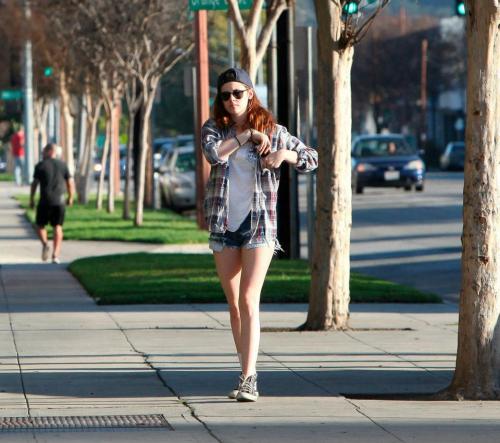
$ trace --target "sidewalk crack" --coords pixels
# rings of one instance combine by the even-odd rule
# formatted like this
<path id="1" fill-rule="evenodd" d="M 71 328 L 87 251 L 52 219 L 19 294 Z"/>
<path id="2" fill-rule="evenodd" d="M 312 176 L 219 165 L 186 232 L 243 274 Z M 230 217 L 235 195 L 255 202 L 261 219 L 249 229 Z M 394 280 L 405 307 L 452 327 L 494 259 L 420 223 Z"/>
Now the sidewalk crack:
<path id="1" fill-rule="evenodd" d="M 228 327 L 227 325 L 223 323 L 214 316 L 212 315 L 208 312 L 200 308 L 196 305 L 194 304 L 190 304 L 190 306 L 208 317 L 214 321 L 225 329 L 229 328 Z"/>
<path id="2" fill-rule="evenodd" d="M 292 367 L 288 366 L 284 363 L 275 357 L 273 355 L 266 352 L 261 349 L 259 354 L 262 354 L 270 358 L 280 365 L 288 370 L 296 376 L 308 383 L 314 386 L 328 394 L 334 396 L 338 396 L 338 393 L 331 391 L 323 386 L 311 380 L 294 370 Z"/>
<path id="3" fill-rule="evenodd" d="M 130 346 L 135 353 L 142 357 L 143 361 L 150 369 L 154 371 L 157 377 L 164 387 L 168 389 L 181 403 L 184 406 L 189 410 L 192 417 L 199 422 L 211 437 L 218 443 L 224 443 L 204 421 L 198 416 L 194 407 L 190 405 L 188 401 L 184 400 L 181 396 L 174 388 L 170 386 L 162 376 L 160 369 L 156 368 L 150 360 L 148 354 L 145 353 L 136 348 L 128 336 L 126 332 L 109 312 L 103 310 L 110 318 L 123 335 Z"/>
<path id="4" fill-rule="evenodd" d="M 396 353 L 389 352 L 384 349 L 366 342 L 352 335 L 346 331 L 342 332 L 352 339 L 364 345 L 377 350 L 385 354 L 396 358 L 406 363 L 410 364 L 416 368 L 425 371 L 429 375 L 439 380 L 448 381 L 448 378 L 434 373 L 430 370 L 424 366 L 420 366 L 411 360 L 403 357 L 399 354 L 394 354 Z"/>
<path id="5" fill-rule="evenodd" d="M 23 370 L 21 365 L 19 352 L 12 320 L 12 316 L 10 306 L 4 281 L 2 271 L 2 267 L 0 264 L 0 284 L 1 290 L 5 305 L 9 323 L 12 338 L 16 355 L 16 360 L 18 367 L 20 376 L 20 380 L 27 409 L 28 417 L 32 418 L 30 405 L 26 390 L 24 378 Z M 36 442 L 36 437 L 37 436 L 33 435 L 35 440 Z"/>
<path id="6" fill-rule="evenodd" d="M 356 412 L 363 416 L 371 422 L 376 426 L 386 433 L 390 435 L 400 442 L 405 443 L 407 442 L 386 428 L 361 410 L 361 407 L 351 400 L 347 398 L 344 399 L 349 403 L 355 408 Z"/>

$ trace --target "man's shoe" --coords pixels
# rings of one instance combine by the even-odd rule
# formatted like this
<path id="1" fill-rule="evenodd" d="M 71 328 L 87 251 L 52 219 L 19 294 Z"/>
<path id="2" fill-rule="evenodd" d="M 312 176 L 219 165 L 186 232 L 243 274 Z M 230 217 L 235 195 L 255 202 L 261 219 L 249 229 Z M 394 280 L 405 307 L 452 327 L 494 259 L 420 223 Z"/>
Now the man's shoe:
<path id="1" fill-rule="evenodd" d="M 55 264 L 60 264 L 60 261 L 58 257 L 53 257 L 52 259 L 52 263 Z"/>
<path id="2" fill-rule="evenodd" d="M 237 386 L 232 390 L 228 393 L 228 398 L 232 399 L 236 399 L 237 396 L 239 392 L 240 387 L 244 380 L 243 374 L 241 373 L 239 377 Z"/>
<path id="3" fill-rule="evenodd" d="M 259 394 L 257 390 L 257 374 L 249 376 L 240 384 L 239 391 L 236 397 L 236 400 L 242 402 L 254 402 L 258 400 Z"/>
<path id="4" fill-rule="evenodd" d="M 50 246 L 47 244 L 43 244 L 42 249 L 42 259 L 43 261 L 47 261 L 49 259 L 50 251 Z"/>

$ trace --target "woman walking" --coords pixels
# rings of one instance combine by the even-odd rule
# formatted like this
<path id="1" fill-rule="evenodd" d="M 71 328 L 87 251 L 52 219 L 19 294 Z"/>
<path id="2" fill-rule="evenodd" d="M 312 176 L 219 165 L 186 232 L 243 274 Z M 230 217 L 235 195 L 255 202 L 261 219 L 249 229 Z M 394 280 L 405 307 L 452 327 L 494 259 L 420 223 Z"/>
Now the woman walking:
<path id="1" fill-rule="evenodd" d="M 201 130 L 203 154 L 212 166 L 204 204 L 205 214 L 210 234 L 209 245 L 213 252 L 218 275 L 229 306 L 232 332 L 241 367 L 241 374 L 236 388 L 229 393 L 229 397 L 242 401 L 256 401 L 258 397 L 256 365 L 260 338 L 259 306 L 261 289 L 274 252 L 281 248 L 276 237 L 277 227 L 276 207 L 279 182 L 279 169 L 283 162 L 293 165 L 299 172 L 307 172 L 317 168 L 317 153 L 287 132 L 286 128 L 275 123 L 270 112 L 263 107 L 256 96 L 251 79 L 246 71 L 234 67 L 225 71 L 218 77 L 213 119 L 207 121 Z"/>

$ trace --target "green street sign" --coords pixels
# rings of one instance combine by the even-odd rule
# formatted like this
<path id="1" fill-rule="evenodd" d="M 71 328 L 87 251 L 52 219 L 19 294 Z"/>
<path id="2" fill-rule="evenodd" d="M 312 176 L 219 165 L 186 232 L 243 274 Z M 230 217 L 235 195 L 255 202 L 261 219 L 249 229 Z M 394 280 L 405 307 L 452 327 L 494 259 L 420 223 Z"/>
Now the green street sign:
<path id="1" fill-rule="evenodd" d="M 22 98 L 23 94 L 22 90 L 1 90 L 0 93 L 0 100 L 8 101 L 9 100 L 18 100 Z"/>
<path id="2" fill-rule="evenodd" d="M 228 5 L 226 0 L 189 0 L 189 9 L 193 11 L 204 10 L 228 10 Z M 240 9 L 250 9 L 254 0 L 239 0 Z"/>

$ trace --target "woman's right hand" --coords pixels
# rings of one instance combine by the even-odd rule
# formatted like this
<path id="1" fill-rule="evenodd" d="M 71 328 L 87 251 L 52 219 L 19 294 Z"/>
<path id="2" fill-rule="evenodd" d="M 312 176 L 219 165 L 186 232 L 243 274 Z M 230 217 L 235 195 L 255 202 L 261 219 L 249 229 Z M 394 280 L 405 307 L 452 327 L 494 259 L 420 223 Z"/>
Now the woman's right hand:
<path id="1" fill-rule="evenodd" d="M 252 129 L 251 134 L 251 139 L 256 145 L 256 151 L 260 156 L 264 156 L 268 154 L 271 150 L 271 143 L 269 137 L 265 134 L 256 130 Z"/>

